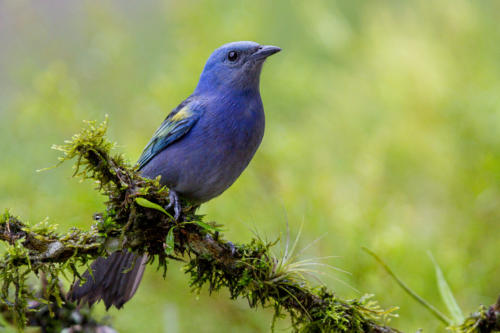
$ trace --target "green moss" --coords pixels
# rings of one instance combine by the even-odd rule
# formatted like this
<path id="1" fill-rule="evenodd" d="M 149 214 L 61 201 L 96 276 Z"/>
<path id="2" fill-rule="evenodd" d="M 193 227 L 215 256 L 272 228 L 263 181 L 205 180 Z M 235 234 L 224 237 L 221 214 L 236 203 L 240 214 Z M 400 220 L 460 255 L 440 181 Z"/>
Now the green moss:
<path id="1" fill-rule="evenodd" d="M 21 329 L 33 315 L 47 310 L 53 318 L 59 318 L 60 309 L 68 309 L 71 313 L 71 305 L 66 302 L 59 286 L 59 277 L 70 274 L 73 279 L 80 278 L 79 269 L 87 266 L 89 261 L 122 248 L 149 255 L 150 263 L 156 260 L 158 267 L 166 273 L 169 259 L 190 258 L 184 268 L 194 292 L 206 286 L 210 292 L 228 289 L 231 299 L 246 298 L 250 307 L 273 307 L 275 316 L 273 322 L 288 315 L 296 332 L 398 332 L 386 325 L 395 309 L 383 310 L 368 296 L 353 300 L 343 300 L 323 286 L 313 288 L 304 276 L 308 273 L 305 262 L 296 261 L 293 255 L 294 244 L 289 251 L 287 240 L 285 255 L 275 256 L 271 251 L 277 242 L 265 242 L 256 237 L 247 244 L 234 245 L 224 240 L 217 225 L 203 221 L 203 217 L 195 214 L 196 206 L 183 201 L 183 213 L 180 221 L 173 221 L 172 213 L 163 209 L 168 203 L 168 189 L 160 185 L 159 179 L 151 180 L 142 178 L 134 167 L 127 163 L 122 156 L 112 154 L 113 144 L 105 139 L 107 119 L 103 123 L 87 122 L 87 126 L 63 145 L 54 147 L 63 153 L 59 163 L 76 159 L 74 176 L 97 181 L 99 191 L 108 197 L 105 212 L 94 214 L 94 223 L 88 232 L 74 228 L 62 235 L 45 220 L 33 226 L 26 225 L 7 211 L 0 218 L 0 234 L 5 243 L 5 250 L 1 257 L 0 276 L 2 281 L 1 302 L 14 314 L 13 319 Z M 27 282 L 29 274 L 43 277 L 44 282 L 40 292 L 35 292 Z M 29 309 L 28 304 L 34 301 L 48 306 Z"/>

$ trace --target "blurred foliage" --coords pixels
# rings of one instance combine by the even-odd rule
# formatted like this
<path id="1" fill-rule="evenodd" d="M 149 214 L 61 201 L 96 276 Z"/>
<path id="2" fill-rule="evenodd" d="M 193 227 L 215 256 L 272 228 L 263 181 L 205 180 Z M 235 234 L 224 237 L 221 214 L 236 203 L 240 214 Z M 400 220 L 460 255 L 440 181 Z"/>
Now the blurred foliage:
<path id="1" fill-rule="evenodd" d="M 138 157 L 144 145 L 168 112 L 192 92 L 207 56 L 220 44 L 238 39 L 278 45 L 285 50 L 266 64 L 261 82 L 267 125 L 264 141 L 247 171 L 227 193 L 203 206 L 201 212 L 216 220 L 228 222 L 227 238 L 242 242 L 250 239 L 253 229 L 274 236 L 286 229 L 284 210 L 293 231 L 305 220 L 301 248 L 321 237 L 301 255 L 305 257 L 341 256 L 326 262 L 351 272 L 352 276 L 327 272 L 324 281 L 341 295 L 357 297 L 372 291 L 383 306 L 400 305 L 400 317 L 391 324 L 409 332 L 421 327 L 430 332 L 443 330 L 442 325 L 397 287 L 371 257 L 362 252 L 360 246 L 369 247 L 385 259 L 414 290 L 442 310 L 433 264 L 425 253 L 432 251 L 466 316 L 481 304 L 493 304 L 499 290 L 500 153 L 500 28 L 498 24 L 499 1 L 425 1 L 233 1 L 50 1 L 4 0 L 0 2 L 0 204 L 37 223 L 47 215 L 63 229 L 86 226 L 92 213 L 103 208 L 102 199 L 91 190 L 93 183 L 76 184 L 64 167 L 37 175 L 36 170 L 52 164 L 57 154 L 48 148 L 77 131 L 83 119 L 101 119 L 106 112 L 113 119 L 110 134 L 129 158 Z M 185 278 L 172 264 L 167 281 L 151 268 L 147 271 L 143 285 L 123 311 L 110 310 L 119 331 L 188 332 L 203 327 L 205 332 L 234 331 L 243 332 L 268 331 L 272 312 L 249 312 L 245 303 L 227 301 L 227 296 L 191 298 Z"/>

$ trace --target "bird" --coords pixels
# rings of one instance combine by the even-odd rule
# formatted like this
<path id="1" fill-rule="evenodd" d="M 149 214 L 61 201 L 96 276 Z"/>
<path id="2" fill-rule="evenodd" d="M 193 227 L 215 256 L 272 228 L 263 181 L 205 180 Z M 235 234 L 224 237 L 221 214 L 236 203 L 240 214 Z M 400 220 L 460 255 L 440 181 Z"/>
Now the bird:
<path id="1" fill-rule="evenodd" d="M 268 57 L 282 50 L 278 46 L 263 45 L 250 41 L 239 41 L 226 44 L 214 50 L 206 62 L 194 92 L 171 111 L 155 132 L 136 163 L 142 177 L 154 179 L 160 176 L 160 184 L 165 185 L 169 188 L 169 204 L 167 208 L 173 208 L 175 221 L 179 218 L 181 213 L 180 197 L 198 205 L 217 197 L 232 185 L 249 164 L 261 142 L 264 134 L 265 118 L 259 83 L 263 64 Z M 99 257 L 91 265 L 91 272 L 87 271 L 83 274 L 84 282 L 75 281 L 68 294 L 68 299 L 75 302 L 93 304 L 102 300 L 108 310 L 112 306 L 120 308 L 133 297 L 141 281 L 148 258 L 147 254 L 140 254 L 119 250 L 106 257 Z"/>

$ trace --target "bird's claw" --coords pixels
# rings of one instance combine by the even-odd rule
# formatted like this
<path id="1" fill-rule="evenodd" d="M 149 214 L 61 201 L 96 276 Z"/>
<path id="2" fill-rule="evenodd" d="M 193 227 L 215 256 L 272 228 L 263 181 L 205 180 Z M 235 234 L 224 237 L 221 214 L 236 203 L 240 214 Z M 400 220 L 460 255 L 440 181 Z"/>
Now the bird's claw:
<path id="1" fill-rule="evenodd" d="M 229 249 L 232 256 L 234 256 L 236 252 L 236 248 L 234 244 L 231 242 L 229 241 L 226 243 L 229 247 Z"/>
<path id="2" fill-rule="evenodd" d="M 174 190 L 170 190 L 169 193 L 169 203 L 165 208 L 165 210 L 170 210 L 173 206 L 174 210 L 174 219 L 176 222 L 179 218 L 181 214 L 182 209 L 180 203 L 180 201 L 178 195 Z"/>

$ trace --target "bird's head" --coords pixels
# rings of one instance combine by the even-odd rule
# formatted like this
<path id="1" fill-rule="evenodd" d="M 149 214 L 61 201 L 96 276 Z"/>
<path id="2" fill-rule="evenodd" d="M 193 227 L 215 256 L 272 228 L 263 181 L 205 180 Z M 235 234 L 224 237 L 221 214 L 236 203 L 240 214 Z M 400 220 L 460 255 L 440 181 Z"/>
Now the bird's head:
<path id="1" fill-rule="evenodd" d="M 268 45 L 261 45 L 257 43 L 249 41 L 241 41 L 226 44 L 215 50 L 208 59 L 202 73 L 197 87 L 194 93 L 204 93 L 224 90 L 229 91 L 240 90 L 238 91 L 258 90 L 259 86 L 259 79 L 262 66 L 267 57 L 280 51 L 279 47 Z"/>

